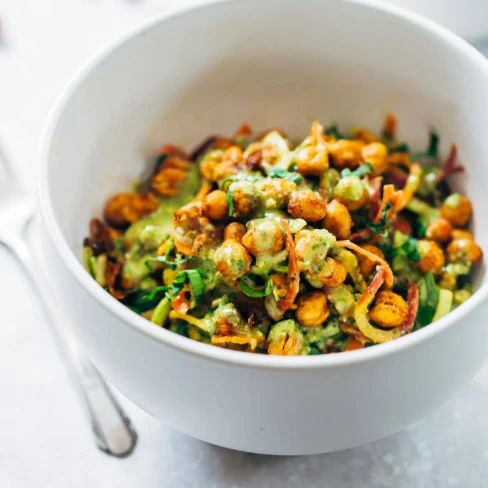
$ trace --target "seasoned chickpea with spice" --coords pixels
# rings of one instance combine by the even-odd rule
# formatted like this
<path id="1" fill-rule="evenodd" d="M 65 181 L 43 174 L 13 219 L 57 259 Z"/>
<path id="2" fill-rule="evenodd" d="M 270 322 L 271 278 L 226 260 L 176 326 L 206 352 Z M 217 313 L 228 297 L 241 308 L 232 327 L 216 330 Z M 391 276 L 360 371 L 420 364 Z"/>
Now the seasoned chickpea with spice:
<path id="1" fill-rule="evenodd" d="M 452 232 L 452 225 L 449 220 L 444 218 L 440 218 L 431 222 L 428 226 L 425 234 L 425 238 L 440 242 L 446 242 L 450 240 Z"/>
<path id="2" fill-rule="evenodd" d="M 204 215 L 208 218 L 212 220 L 221 220 L 228 216 L 229 207 L 226 200 L 227 196 L 225 192 L 220 190 L 214 190 L 208 194 L 203 198 L 202 205 L 202 210 Z"/>
<path id="3" fill-rule="evenodd" d="M 110 199 L 107 203 L 104 210 L 104 216 L 107 222 L 117 228 L 123 228 L 137 221 L 146 215 L 153 212 L 157 209 L 157 202 L 153 194 L 150 193 L 146 196 L 134 193 L 119 193 Z"/>
<path id="4" fill-rule="evenodd" d="M 244 218 L 248 218 L 256 212 L 260 206 L 262 201 L 260 192 L 257 189 L 251 182 L 243 181 L 239 181 L 231 184 L 228 190 L 228 197 L 230 196 L 232 206 L 228 212 L 232 211 L 232 217 L 240 219 Z"/>
<path id="5" fill-rule="evenodd" d="M 473 235 L 470 231 L 463 229 L 453 229 L 451 233 L 451 236 L 452 240 L 459 239 L 469 239 L 474 240 L 474 236 Z"/>
<path id="6" fill-rule="evenodd" d="M 232 240 L 227 240 L 215 251 L 213 259 L 217 269 L 221 276 L 223 276 L 233 280 L 239 279 L 249 272 L 252 260 L 246 248 L 236 241 Z"/>
<path id="7" fill-rule="evenodd" d="M 264 178 L 256 182 L 255 186 L 262 194 L 267 208 L 281 208 L 287 206 L 293 193 L 297 191 L 297 185 L 291 180 L 284 178 Z"/>
<path id="8" fill-rule="evenodd" d="M 305 273 L 313 286 L 316 282 L 320 282 L 322 286 L 328 287 L 332 288 L 341 285 L 345 280 L 347 276 L 347 272 L 344 265 L 332 257 L 328 257 L 318 265 L 316 269 Z"/>
<path id="9" fill-rule="evenodd" d="M 294 356 L 298 355 L 302 352 L 304 340 L 302 332 L 298 328 L 293 320 L 284 320 L 272 326 L 268 336 L 268 346 L 267 350 L 269 355 L 277 355 Z"/>
<path id="10" fill-rule="evenodd" d="M 401 325 L 406 319 L 408 312 L 408 308 L 404 299 L 399 295 L 390 291 L 380 291 L 377 295 L 373 306 L 369 312 L 369 316 L 373 322 L 382 327 L 387 328 L 392 328 Z"/>
<path id="11" fill-rule="evenodd" d="M 442 217 L 450 221 L 453 226 L 462 227 L 466 225 L 471 217 L 472 213 L 472 206 L 469 199 L 457 193 L 455 193 L 448 196 L 441 207 L 441 213 Z"/>
<path id="12" fill-rule="evenodd" d="M 257 219 L 253 220 L 248 223 L 248 229 L 242 239 L 242 243 L 250 253 L 256 256 L 267 254 L 274 254 L 280 251 L 284 248 L 284 243 L 283 232 L 280 226 L 273 220 L 264 218 L 265 219 Z"/>
<path id="13" fill-rule="evenodd" d="M 335 167 L 341 170 L 346 168 L 355 169 L 362 163 L 362 150 L 364 145 L 361 141 L 341 139 L 328 145 L 329 154 Z"/>
<path id="14" fill-rule="evenodd" d="M 360 271 L 365 278 L 372 274 L 378 264 L 379 263 L 375 262 L 368 257 L 362 254 L 358 254 L 357 257 Z M 384 255 L 380 248 L 371 244 L 361 244 L 360 247 L 365 250 L 383 259 L 384 259 Z"/>
<path id="15" fill-rule="evenodd" d="M 345 239 L 349 238 L 353 224 L 351 216 L 346 206 L 335 199 L 326 205 L 326 215 L 322 225 L 339 239 Z"/>
<path id="16" fill-rule="evenodd" d="M 387 170 L 389 166 L 388 155 L 388 150 L 386 146 L 380 142 L 372 142 L 363 147 L 361 154 L 362 158 L 365 163 L 369 163 L 372 167 L 375 175 L 379 175 L 383 173 Z"/>
<path id="17" fill-rule="evenodd" d="M 246 232 L 246 227 L 242 224 L 237 222 L 233 222 L 225 227 L 224 232 L 224 241 L 230 240 L 234 240 L 240 242 L 242 241 L 242 238 Z"/>
<path id="18" fill-rule="evenodd" d="M 330 310 L 328 306 L 326 296 L 323 292 L 317 291 L 312 291 L 304 294 L 298 298 L 297 307 L 295 311 L 295 318 L 300 324 L 306 327 L 315 327 L 324 323 L 330 315 Z"/>
<path id="19" fill-rule="evenodd" d="M 369 194 L 361 179 L 355 176 L 348 176 L 340 180 L 334 189 L 334 196 L 339 202 L 346 206 L 349 211 L 353 211 L 357 210 L 366 204 L 369 199 Z"/>
<path id="20" fill-rule="evenodd" d="M 448 261 L 452 263 L 459 262 L 465 262 L 474 263 L 480 260 L 483 254 L 481 248 L 471 239 L 462 238 L 458 238 L 451 241 L 447 248 L 447 253 Z"/>
<path id="21" fill-rule="evenodd" d="M 301 218 L 309 222 L 316 222 L 322 220 L 326 214 L 326 205 L 320 196 L 311 190 L 305 190 L 303 191 L 295 192 L 292 196 L 288 205 L 288 213 L 294 218 Z"/>
<path id="22" fill-rule="evenodd" d="M 440 272 L 445 262 L 444 253 L 440 246 L 435 241 L 422 240 L 417 241 L 417 248 L 420 255 L 420 259 L 417 264 L 419 270 L 424 274 L 430 272 L 431 270 L 434 275 Z"/>

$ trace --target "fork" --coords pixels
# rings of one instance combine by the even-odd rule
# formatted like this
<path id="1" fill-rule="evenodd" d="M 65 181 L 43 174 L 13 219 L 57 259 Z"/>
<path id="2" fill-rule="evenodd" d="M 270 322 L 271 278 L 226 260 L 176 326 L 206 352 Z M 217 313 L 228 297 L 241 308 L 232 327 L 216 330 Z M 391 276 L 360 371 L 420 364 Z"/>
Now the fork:
<path id="1" fill-rule="evenodd" d="M 38 293 L 55 337 L 59 352 L 77 390 L 86 415 L 91 426 L 96 444 L 103 451 L 113 456 L 122 457 L 129 455 L 135 447 L 137 435 L 129 419 L 104 380 L 82 351 L 67 321 L 53 302 L 47 281 L 36 266 L 24 238 L 24 231 L 35 212 L 34 202 L 27 191 L 23 189 L 4 153 L 0 147 L 0 241 L 17 257 Z"/>

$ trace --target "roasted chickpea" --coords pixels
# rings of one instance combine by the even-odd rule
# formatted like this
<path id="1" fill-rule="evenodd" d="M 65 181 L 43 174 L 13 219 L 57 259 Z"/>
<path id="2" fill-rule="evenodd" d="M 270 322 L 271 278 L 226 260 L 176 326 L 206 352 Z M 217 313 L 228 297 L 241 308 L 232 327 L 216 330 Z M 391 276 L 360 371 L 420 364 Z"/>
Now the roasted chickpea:
<path id="1" fill-rule="evenodd" d="M 362 149 L 364 144 L 360 141 L 355 140 L 355 141 L 341 139 L 333 143 L 328 145 L 329 156 L 336 167 L 340 169 L 348 168 L 355 169 L 362 163 Z"/>
<path id="2" fill-rule="evenodd" d="M 404 299 L 399 295 L 390 291 L 380 291 L 377 295 L 373 306 L 369 312 L 370 319 L 378 325 L 385 328 L 392 328 L 401 325 L 406 319 L 408 312 L 408 308 Z"/>
<path id="3" fill-rule="evenodd" d="M 157 201 L 153 194 L 149 194 L 145 196 L 134 193 L 119 193 L 110 199 L 107 203 L 104 210 L 104 216 L 108 223 L 115 227 L 122 228 L 126 227 L 132 223 L 139 220 L 146 215 L 153 212 L 157 209 Z"/>
<path id="4" fill-rule="evenodd" d="M 221 220 L 225 218 L 228 214 L 229 208 L 226 199 L 227 196 L 225 192 L 220 190 L 215 190 L 203 197 L 202 206 L 202 210 L 204 215 L 208 218 L 212 220 Z"/>
<path id="5" fill-rule="evenodd" d="M 226 226 L 224 230 L 224 241 L 230 240 L 234 240 L 241 243 L 243 237 L 246 232 L 246 227 L 242 224 L 237 222 L 233 222 Z"/>
<path id="6" fill-rule="evenodd" d="M 223 278 L 227 278 L 231 280 L 235 280 L 240 278 L 250 271 L 252 259 L 245 247 L 236 241 L 232 240 L 227 240 L 215 251 L 213 259 L 219 273 Z"/>
<path id="7" fill-rule="evenodd" d="M 469 239 L 474 240 L 474 236 L 473 235 L 470 231 L 462 229 L 453 229 L 451 233 L 451 236 L 452 240 L 459 239 Z"/>
<path id="8" fill-rule="evenodd" d="M 340 180 L 334 189 L 334 195 L 339 202 L 346 206 L 349 211 L 357 210 L 366 204 L 369 198 L 369 194 L 361 180 L 355 176 L 348 176 Z"/>
<path id="9" fill-rule="evenodd" d="M 452 263 L 457 262 L 467 262 L 474 263 L 480 260 L 482 256 L 482 249 L 471 239 L 462 238 L 458 239 L 454 239 L 448 246 L 447 249 L 447 253 L 448 261 Z"/>
<path id="10" fill-rule="evenodd" d="M 378 263 L 373 261 L 365 255 L 358 253 L 357 257 L 360 271 L 364 277 L 367 277 L 375 270 Z M 370 252 L 383 259 L 384 259 L 384 255 L 381 250 L 377 247 L 373 245 L 369 244 L 363 244 L 359 246 L 365 250 Z"/>
<path id="11" fill-rule="evenodd" d="M 281 208 L 288 205 L 288 204 L 293 192 L 297 191 L 297 186 L 293 181 L 283 178 L 264 178 L 255 183 L 256 188 L 262 193 L 267 208 Z"/>
<path id="12" fill-rule="evenodd" d="M 472 206 L 470 201 L 468 198 L 464 197 L 457 193 L 454 193 L 446 198 L 441 208 L 441 213 L 442 217 L 450 221 L 454 226 L 461 227 L 467 224 L 472 214 Z"/>
<path id="13" fill-rule="evenodd" d="M 379 142 L 373 142 L 368 144 L 362 148 L 362 158 L 365 163 L 369 163 L 372 167 L 375 175 L 379 175 L 383 173 L 387 170 L 389 165 L 388 158 L 388 149 L 383 143 Z"/>
<path id="14" fill-rule="evenodd" d="M 326 204 L 316 193 L 310 190 L 304 190 L 306 191 L 295 192 L 292 196 L 288 205 L 288 211 L 292 216 L 294 218 L 301 218 L 309 222 L 315 222 L 323 219 L 326 214 Z"/>
<path id="15" fill-rule="evenodd" d="M 454 302 L 457 306 L 463 303 L 467 300 L 472 296 L 472 292 L 466 289 L 460 289 L 462 290 L 457 290 L 455 291 L 453 296 Z"/>
<path id="16" fill-rule="evenodd" d="M 228 190 L 231 196 L 233 208 L 232 217 L 239 219 L 249 217 L 254 213 L 255 213 L 261 204 L 261 197 L 260 193 L 252 183 L 245 181 L 239 181 L 231 184 Z"/>
<path id="17" fill-rule="evenodd" d="M 347 207 L 334 198 L 326 207 L 326 215 L 322 225 L 339 239 L 347 239 L 350 235 L 353 222 Z"/>
<path id="18" fill-rule="evenodd" d="M 440 287 L 453 291 L 455 289 L 457 284 L 457 278 L 447 271 L 442 271 L 440 275 L 439 284 Z"/>
<path id="19" fill-rule="evenodd" d="M 295 236 L 296 247 L 295 245 L 298 264 L 300 271 L 307 272 L 312 272 L 318 268 L 325 260 L 329 250 L 335 243 L 335 237 L 328 231 L 324 229 L 317 229 L 313 230 L 300 230 Z"/>
<path id="20" fill-rule="evenodd" d="M 293 356 L 298 355 L 302 352 L 304 339 L 302 334 L 293 320 L 284 320 L 272 326 L 268 336 L 268 354 L 273 355 L 280 355 Z"/>
<path id="21" fill-rule="evenodd" d="M 242 243 L 250 253 L 256 256 L 267 254 L 274 254 L 280 251 L 284 248 L 284 243 L 283 232 L 280 226 L 274 221 L 270 219 L 263 218 L 250 221 L 247 225 L 248 229 L 242 239 Z"/>
<path id="22" fill-rule="evenodd" d="M 151 182 L 151 186 L 154 191 L 163 196 L 175 196 L 179 194 L 181 185 L 185 179 L 188 173 L 190 163 L 187 161 L 175 156 L 170 156 L 163 162 L 158 171 L 153 177 Z"/>
<path id="23" fill-rule="evenodd" d="M 347 271 L 343 264 L 336 260 L 330 257 L 328 257 L 318 265 L 316 269 L 304 273 L 306 276 L 315 286 L 315 282 L 319 282 L 324 286 L 332 288 L 341 285 L 345 280 L 347 276 Z"/>
<path id="24" fill-rule="evenodd" d="M 319 176 L 323 174 L 328 167 L 329 163 L 327 150 L 325 144 L 320 144 L 318 145 L 311 145 L 301 148 L 296 155 L 295 159 L 297 166 L 297 171 L 303 175 L 312 175 Z"/>
<path id="25" fill-rule="evenodd" d="M 317 291 L 311 291 L 300 296 L 297 302 L 297 308 L 295 312 L 296 320 L 302 325 L 306 327 L 315 327 L 323 324 L 330 314 L 326 296 L 323 292 Z"/>
<path id="26" fill-rule="evenodd" d="M 443 218 L 439 218 L 431 222 L 427 228 L 425 238 L 440 242 L 445 242 L 450 240 L 452 231 L 452 226 L 448 219 Z"/>
<path id="27" fill-rule="evenodd" d="M 417 264 L 419 270 L 424 274 L 431 270 L 433 274 L 438 274 L 445 262 L 443 251 L 435 241 L 419 240 L 417 243 L 417 247 L 420 255 L 420 259 Z"/>

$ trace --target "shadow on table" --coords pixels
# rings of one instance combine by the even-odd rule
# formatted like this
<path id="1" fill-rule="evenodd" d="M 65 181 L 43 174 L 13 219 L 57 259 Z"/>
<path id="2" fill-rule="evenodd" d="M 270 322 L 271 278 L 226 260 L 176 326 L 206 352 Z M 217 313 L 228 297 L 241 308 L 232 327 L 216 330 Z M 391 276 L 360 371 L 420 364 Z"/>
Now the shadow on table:
<path id="1" fill-rule="evenodd" d="M 487 383 L 473 381 L 448 403 L 413 426 L 384 440 L 349 450 L 322 455 L 289 457 L 279 457 L 249 454 L 213 446 L 174 432 L 168 435 L 172 444 L 175 463 L 187 458 L 188 462 L 182 470 L 175 470 L 168 480 L 168 473 L 160 474 L 163 486 L 194 487 L 256 488 L 275 487 L 317 488 L 323 486 L 330 488 L 380 488 L 441 487 L 454 486 L 475 488 L 483 486 L 488 476 L 488 406 Z"/>

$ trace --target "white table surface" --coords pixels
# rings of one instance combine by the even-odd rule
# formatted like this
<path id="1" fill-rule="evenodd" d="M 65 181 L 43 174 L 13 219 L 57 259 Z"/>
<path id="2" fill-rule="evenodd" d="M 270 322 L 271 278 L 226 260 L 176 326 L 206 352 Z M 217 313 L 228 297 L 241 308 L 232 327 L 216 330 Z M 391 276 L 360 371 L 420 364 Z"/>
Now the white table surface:
<path id="1" fill-rule="evenodd" d="M 295 487 L 398 488 L 451 487 L 473 488 L 488 486 L 488 366 L 483 369 L 449 402 L 410 428 L 387 439 L 359 448 L 327 455 L 280 458 L 246 454 L 215 447 L 179 434 L 143 412 L 126 399 L 122 400 L 139 434 L 139 444 L 131 457 L 122 460 L 109 458 L 95 447 L 74 393 L 67 380 L 35 296 L 17 264 L 4 248 L 0 248 L 0 488 L 47 487 L 59 488 L 90 487 L 183 487 Z M 100 46 L 149 16 L 167 7 L 170 1 L 142 0 L 1 0 L 0 15 L 3 19 L 3 40 L 0 44 L 0 141 L 30 189 L 35 189 L 35 166 L 42 129 L 47 115 L 60 91 L 74 73 Z M 29 230 L 30 245 L 38 253 L 36 227 Z"/>

